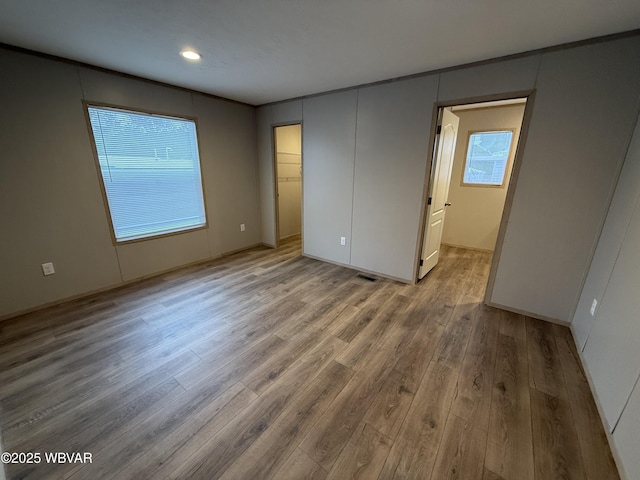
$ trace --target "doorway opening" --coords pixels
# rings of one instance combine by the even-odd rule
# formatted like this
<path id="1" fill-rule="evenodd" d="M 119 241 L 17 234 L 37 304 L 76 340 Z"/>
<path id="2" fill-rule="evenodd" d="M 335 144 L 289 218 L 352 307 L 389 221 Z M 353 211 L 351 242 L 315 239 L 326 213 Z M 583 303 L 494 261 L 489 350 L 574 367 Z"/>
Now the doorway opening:
<path id="1" fill-rule="evenodd" d="M 517 173 L 518 152 L 528 98 L 522 96 L 505 100 L 480 102 L 443 106 L 438 108 L 432 163 L 429 178 L 429 188 L 425 207 L 426 211 L 418 273 L 418 280 L 422 279 L 437 265 L 442 245 L 491 252 L 493 257 L 485 302 L 490 293 L 506 224 L 505 206 L 510 202 Z"/>
<path id="2" fill-rule="evenodd" d="M 299 246 L 301 242 L 302 230 L 302 133 L 301 124 L 291 124 L 293 125 L 276 126 L 273 131 L 274 145 L 274 164 L 276 183 L 275 187 L 276 199 L 276 234 L 277 246 L 288 244 L 295 246 Z"/>

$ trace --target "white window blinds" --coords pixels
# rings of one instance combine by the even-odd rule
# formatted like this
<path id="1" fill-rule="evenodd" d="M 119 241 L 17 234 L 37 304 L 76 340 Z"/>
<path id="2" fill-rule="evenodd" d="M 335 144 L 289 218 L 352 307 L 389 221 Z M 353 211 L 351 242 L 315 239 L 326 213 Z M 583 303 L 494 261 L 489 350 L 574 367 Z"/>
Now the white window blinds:
<path id="1" fill-rule="evenodd" d="M 88 110 L 101 173 L 116 240 L 125 241 L 159 235 L 196 228 L 206 225 L 206 221 L 195 122 L 190 120 L 146 114 L 110 108 L 89 106 Z"/>

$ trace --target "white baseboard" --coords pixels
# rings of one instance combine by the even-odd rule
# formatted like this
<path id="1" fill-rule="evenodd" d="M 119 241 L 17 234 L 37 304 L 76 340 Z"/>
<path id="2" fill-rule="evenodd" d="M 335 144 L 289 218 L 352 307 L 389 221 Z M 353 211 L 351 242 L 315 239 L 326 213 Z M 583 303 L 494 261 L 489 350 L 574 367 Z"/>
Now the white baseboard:
<path id="1" fill-rule="evenodd" d="M 556 324 L 567 327 L 570 327 L 570 322 L 565 321 L 526 311 L 510 307 L 493 302 L 489 301 L 485 301 L 485 304 L 492 307 L 533 318 Z"/>

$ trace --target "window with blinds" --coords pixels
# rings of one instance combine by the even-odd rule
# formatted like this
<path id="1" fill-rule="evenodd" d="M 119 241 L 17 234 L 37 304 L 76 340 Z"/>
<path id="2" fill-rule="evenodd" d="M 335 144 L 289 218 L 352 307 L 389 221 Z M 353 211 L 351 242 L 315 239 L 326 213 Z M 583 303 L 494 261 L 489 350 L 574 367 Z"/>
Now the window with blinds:
<path id="1" fill-rule="evenodd" d="M 487 131 L 470 133 L 465 164 L 463 175 L 463 185 L 500 186 L 504 184 L 508 163 L 508 159 L 511 147 L 513 132 L 508 130 L 503 131 Z"/>
<path id="2" fill-rule="evenodd" d="M 198 228 L 206 226 L 206 219 L 195 122 L 190 120 L 96 106 L 87 106 L 98 161 L 116 241 L 123 242 Z"/>

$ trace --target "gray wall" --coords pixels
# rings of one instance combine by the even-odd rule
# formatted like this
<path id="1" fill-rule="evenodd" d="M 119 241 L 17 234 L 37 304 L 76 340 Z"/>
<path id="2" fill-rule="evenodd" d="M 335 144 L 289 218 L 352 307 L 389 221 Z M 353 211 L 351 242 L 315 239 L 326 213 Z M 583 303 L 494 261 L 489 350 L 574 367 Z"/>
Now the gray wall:
<path id="1" fill-rule="evenodd" d="M 598 244 L 572 323 L 572 328 L 576 341 L 580 350 L 584 349 L 594 324 L 599 317 L 601 308 L 597 308 L 596 315 L 591 316 L 590 309 L 594 299 L 601 303 L 617 260 L 635 209 L 640 197 L 640 121 L 636 127 L 617 185 Z"/>
<path id="2" fill-rule="evenodd" d="M 415 240 L 418 234 L 422 204 L 422 193 L 426 171 L 425 153 L 428 149 L 432 111 L 437 92 L 437 77 L 423 77 L 405 81 L 364 88 L 359 90 L 353 197 L 353 242 L 351 256 L 351 266 L 382 273 L 395 278 L 406 279 L 413 277 L 414 266 Z"/>
<path id="3" fill-rule="evenodd" d="M 640 478 L 640 462 L 637 455 L 638 435 L 640 428 L 640 344 L 640 324 L 637 319 L 640 308 L 640 203 L 640 122 L 638 122 L 609 211 L 574 318 L 572 328 L 595 394 L 620 457 L 629 478 Z M 594 298 L 600 303 L 594 315 L 590 315 L 590 308 Z"/>
<path id="4" fill-rule="evenodd" d="M 350 264 L 351 241 L 353 172 L 354 164 L 357 91 L 348 91 L 327 96 L 308 99 L 304 103 L 306 118 L 303 127 L 303 228 L 304 254 L 344 264 Z M 340 246 L 338 239 L 342 236 L 347 238 L 346 246 Z"/>
<path id="5" fill-rule="evenodd" d="M 640 63 L 635 60 L 640 56 L 640 37 L 543 54 L 536 82 L 536 96 L 520 174 L 495 285 L 493 302 L 569 322 L 572 318 L 607 210 L 635 121 L 640 83 Z"/>
<path id="6" fill-rule="evenodd" d="M 638 36 L 554 51 L 370 87 L 305 99 L 299 109 L 300 100 L 258 108 L 260 138 L 268 142 L 271 123 L 303 120 L 304 208 L 304 253 L 410 282 L 414 281 L 428 151 L 434 101 L 460 103 L 471 98 L 532 90 L 536 91 L 528 137 L 523 152 L 521 168 L 491 299 L 494 304 L 567 323 L 571 321 L 607 210 L 635 120 L 640 83 L 640 40 Z M 261 144 L 259 154 L 261 191 L 265 200 L 273 183 L 271 146 Z M 275 215 L 262 203 L 263 242 L 271 244 Z M 346 248 L 339 245 L 339 236 L 350 236 L 354 237 Z M 289 118 L 284 109 L 292 110 Z"/>
<path id="7" fill-rule="evenodd" d="M 2 158 L 0 162 L 0 263 L 0 317 L 52 302 L 120 284 L 124 282 L 254 245 L 261 241 L 256 152 L 256 125 L 254 108 L 147 82 L 21 53 L 0 49 L 0 141 Z M 118 246 L 113 246 L 91 147 L 91 140 L 82 103 L 83 99 L 131 108 L 197 117 L 201 160 L 209 228 L 203 230 Z M 44 278 L 39 265 L 52 261 L 57 274 Z M 246 232 L 240 232 L 239 223 L 246 223 Z"/>

